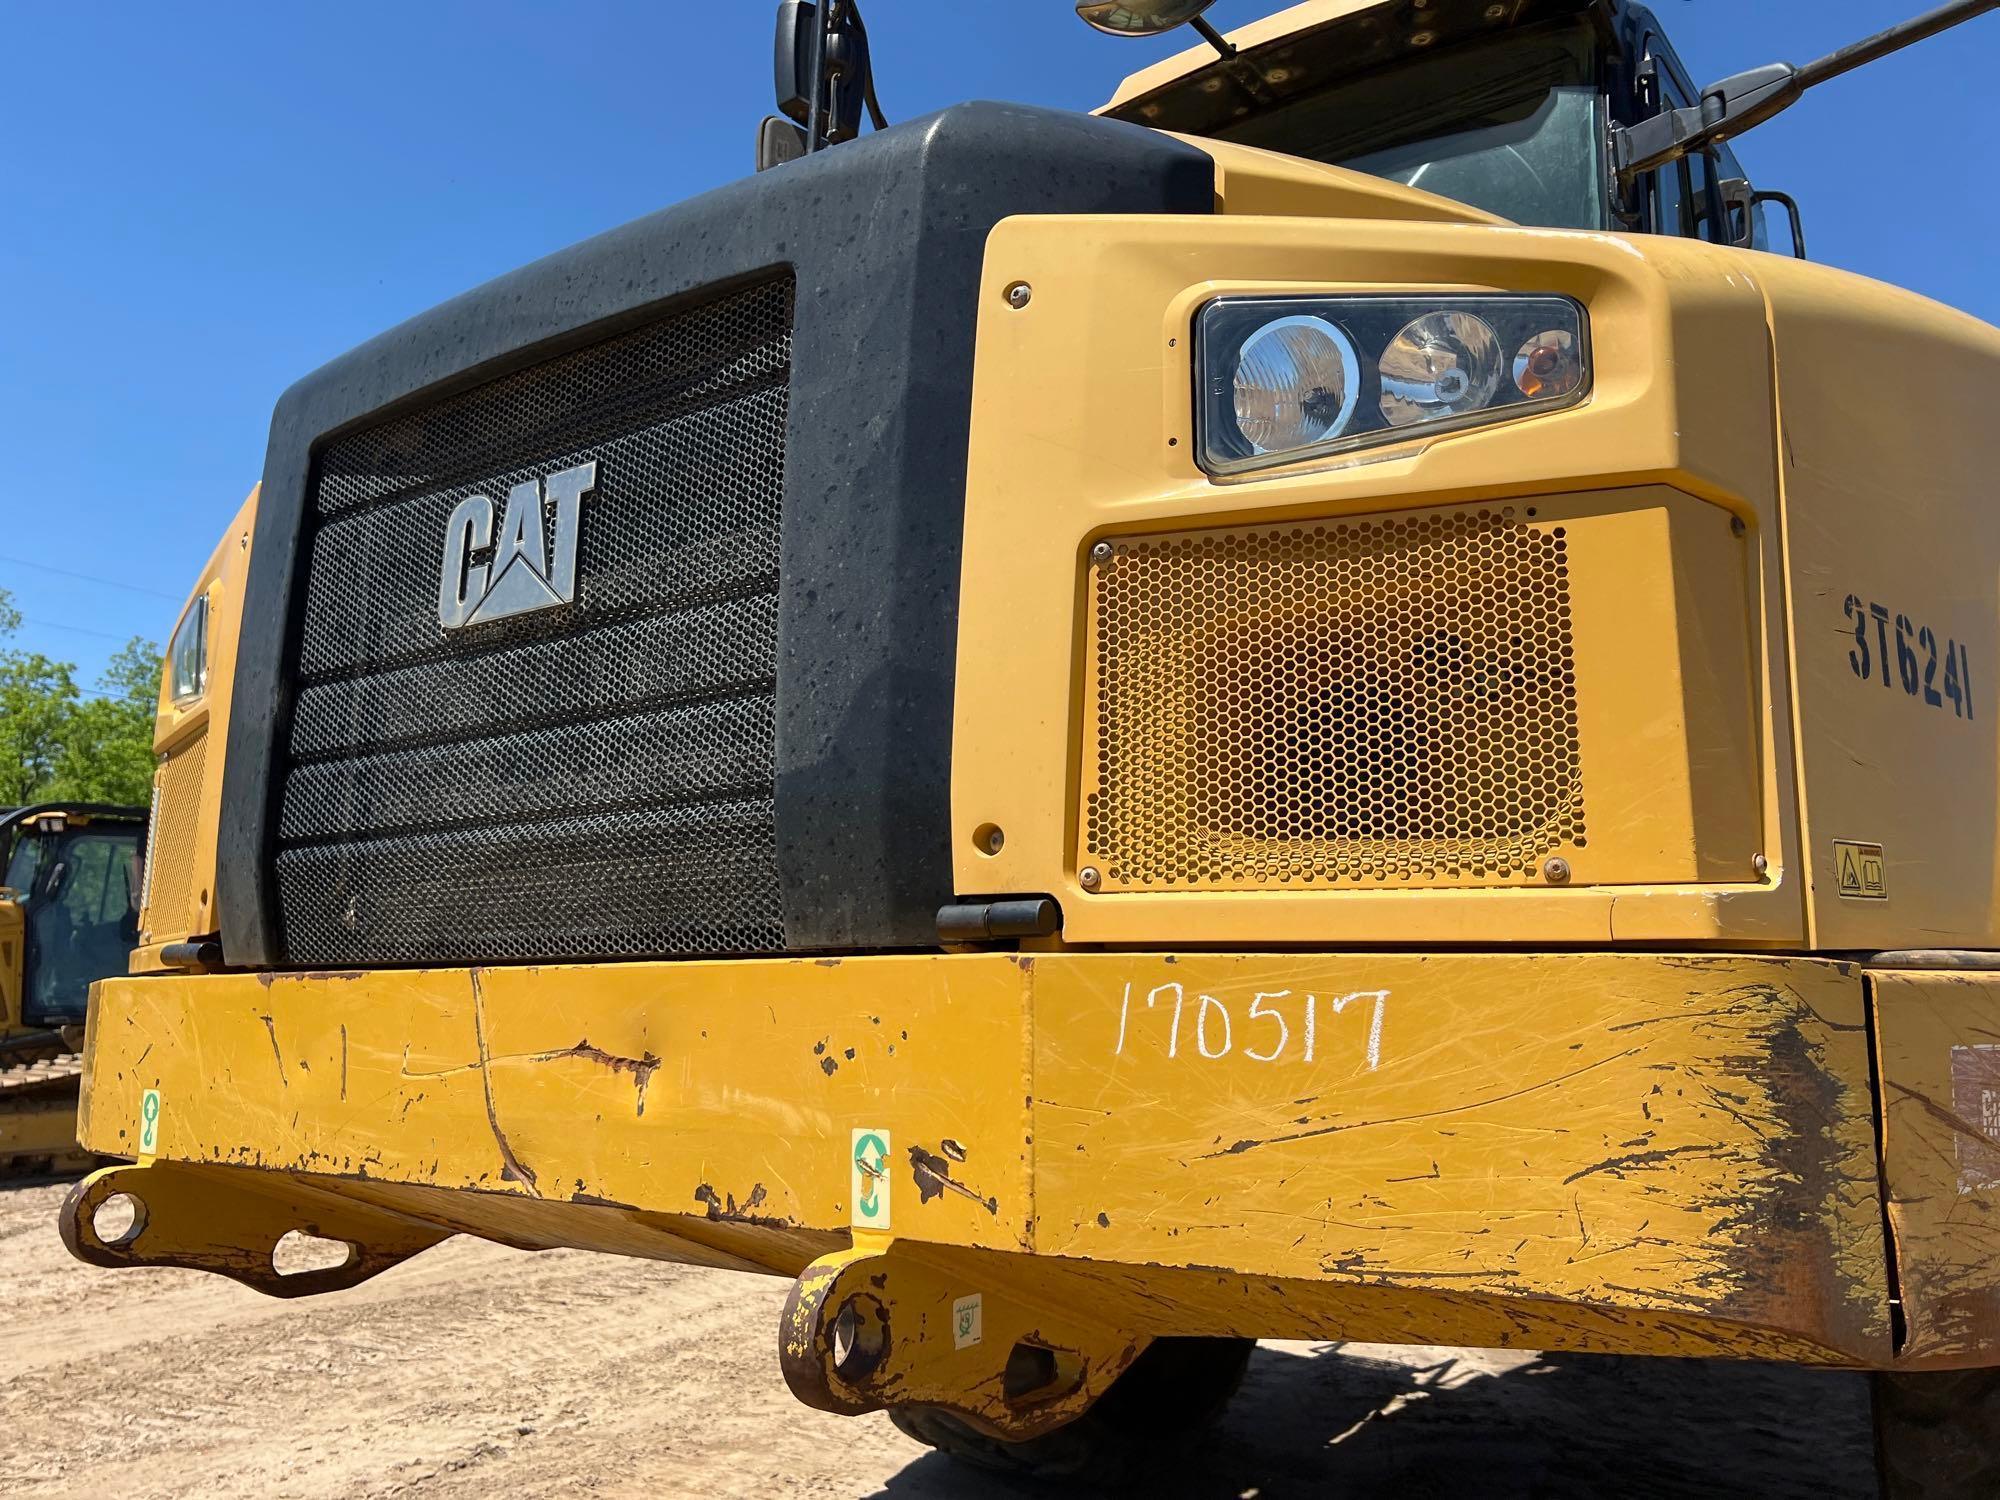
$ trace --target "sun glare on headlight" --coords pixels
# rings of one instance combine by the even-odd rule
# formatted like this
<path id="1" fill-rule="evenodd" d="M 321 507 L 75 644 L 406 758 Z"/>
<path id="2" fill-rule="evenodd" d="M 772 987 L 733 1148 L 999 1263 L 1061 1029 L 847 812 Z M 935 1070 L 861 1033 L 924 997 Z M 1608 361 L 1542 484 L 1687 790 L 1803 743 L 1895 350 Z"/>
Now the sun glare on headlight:
<path id="1" fill-rule="evenodd" d="M 1485 320 L 1470 312 L 1450 311 L 1430 313 L 1408 324 L 1387 347 L 1380 362 L 1382 413 L 1396 427 L 1466 415 L 1489 405 L 1502 377 L 1503 356 L 1495 331 Z"/>
<path id="2" fill-rule="evenodd" d="M 1535 294 L 1424 297 L 1357 293 L 1350 296 L 1224 297 L 1204 305 L 1196 320 L 1200 462 L 1212 474 L 1225 475 L 1531 415 L 1578 403 L 1589 396 L 1592 375 L 1586 314 L 1580 304 L 1568 298 Z"/>
<path id="3" fill-rule="evenodd" d="M 1350 423 L 1358 400 L 1359 365 L 1351 340 L 1321 318 L 1306 316 L 1277 319 L 1257 330 L 1244 342 L 1234 377 L 1234 407 L 1239 431 L 1258 452 L 1265 453 L 1305 446 L 1339 436 Z"/>

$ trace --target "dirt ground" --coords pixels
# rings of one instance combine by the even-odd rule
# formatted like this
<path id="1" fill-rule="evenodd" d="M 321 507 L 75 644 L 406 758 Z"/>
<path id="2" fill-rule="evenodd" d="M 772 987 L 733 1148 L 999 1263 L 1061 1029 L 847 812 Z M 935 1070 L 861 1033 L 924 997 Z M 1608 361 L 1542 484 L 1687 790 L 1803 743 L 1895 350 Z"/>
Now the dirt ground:
<path id="1" fill-rule="evenodd" d="M 1024 1490 L 962 1470 L 899 1435 L 882 1416 L 847 1421 L 797 1407 L 783 1386 L 774 1350 L 783 1283 L 573 1252 L 529 1254 L 457 1239 L 350 1292 L 288 1304 L 199 1273 L 91 1270 L 66 1256 L 53 1225 L 66 1184 L 0 1188 L 0 1495 L 93 1497 L 628 1496 L 1011 1497 Z M 1713 1364 L 1274 1343 L 1260 1348 L 1232 1411 L 1181 1470 L 1172 1493 L 1202 1500 L 1304 1496 L 1663 1497 L 1736 1495 L 1840 1500 L 1871 1495 L 1864 1391 L 1857 1377 Z"/>

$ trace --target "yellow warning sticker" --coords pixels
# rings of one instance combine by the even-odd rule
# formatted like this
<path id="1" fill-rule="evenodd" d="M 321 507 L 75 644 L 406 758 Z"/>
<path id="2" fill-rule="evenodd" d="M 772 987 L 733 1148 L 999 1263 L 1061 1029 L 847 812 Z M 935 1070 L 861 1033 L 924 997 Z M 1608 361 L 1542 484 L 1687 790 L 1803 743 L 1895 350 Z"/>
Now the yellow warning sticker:
<path id="1" fill-rule="evenodd" d="M 1866 900 L 1886 900 L 1888 896 L 1883 847 L 1876 844 L 1841 841 L 1835 841 L 1835 868 L 1838 893 L 1843 899 Z"/>

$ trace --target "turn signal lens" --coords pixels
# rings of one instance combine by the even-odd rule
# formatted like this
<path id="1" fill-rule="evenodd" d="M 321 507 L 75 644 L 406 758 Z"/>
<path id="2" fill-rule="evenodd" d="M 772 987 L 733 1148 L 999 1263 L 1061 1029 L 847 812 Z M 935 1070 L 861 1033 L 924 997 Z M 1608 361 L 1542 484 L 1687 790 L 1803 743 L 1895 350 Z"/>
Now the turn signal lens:
<path id="1" fill-rule="evenodd" d="M 1245 342 L 1233 380 L 1235 414 L 1239 431 L 1258 454 L 1308 446 L 1337 436 L 1348 427 L 1356 407 L 1359 388 L 1359 363 L 1351 340 L 1324 319 L 1308 316 L 1282 318 L 1262 326 Z"/>
<path id="2" fill-rule="evenodd" d="M 1230 475 L 1509 420 L 1580 403 L 1591 394 L 1592 366 L 1587 318 L 1583 305 L 1568 297 L 1534 294 L 1438 295 L 1358 294 L 1221 297 L 1204 304 L 1194 319 L 1199 464 L 1212 476 Z"/>
<path id="3" fill-rule="evenodd" d="M 1385 350 L 1380 364 L 1383 414 L 1396 427 L 1458 417 L 1488 406 L 1502 378 L 1502 350 L 1492 325 L 1472 312 L 1449 311 L 1429 314 L 1407 325 Z"/>
<path id="4" fill-rule="evenodd" d="M 1513 365 L 1513 381 L 1524 396 L 1533 401 L 1566 397 L 1579 389 L 1583 381 L 1584 368 L 1575 337 L 1567 331 L 1552 329 L 1543 331 L 1521 346 Z"/>

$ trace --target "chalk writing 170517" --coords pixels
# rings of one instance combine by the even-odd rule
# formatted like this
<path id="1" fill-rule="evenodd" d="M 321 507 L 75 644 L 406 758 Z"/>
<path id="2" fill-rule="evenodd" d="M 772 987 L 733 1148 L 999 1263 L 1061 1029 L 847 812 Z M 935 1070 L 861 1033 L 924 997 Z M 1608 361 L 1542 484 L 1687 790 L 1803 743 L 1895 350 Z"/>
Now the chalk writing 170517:
<path id="1" fill-rule="evenodd" d="M 1358 990 L 1330 996 L 1290 990 L 1255 993 L 1240 1024 L 1226 999 L 1197 991 L 1191 995 L 1184 985 L 1174 980 L 1137 993 L 1129 980 L 1123 987 L 1114 1056 L 1123 1055 L 1134 1030 L 1165 1027 L 1167 1058 L 1178 1059 L 1185 1050 L 1203 1059 L 1218 1060 L 1235 1052 L 1256 1063 L 1275 1064 L 1296 1053 L 1305 1064 L 1318 1060 L 1322 1017 L 1339 1017 L 1351 1011 L 1367 1017 L 1365 1037 L 1357 1037 L 1368 1071 L 1380 1066 L 1386 1007 L 1392 993 L 1386 989 Z"/>

